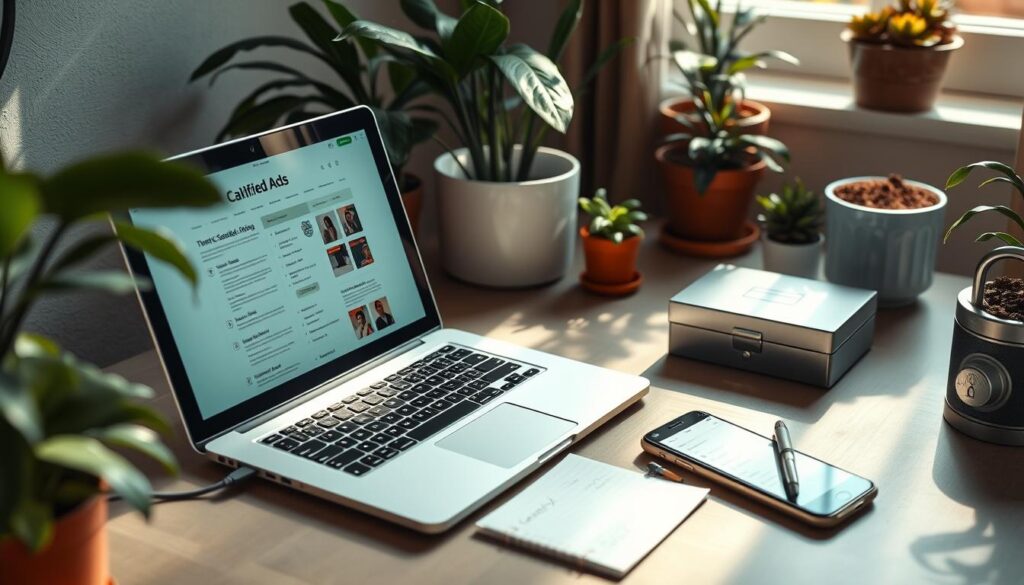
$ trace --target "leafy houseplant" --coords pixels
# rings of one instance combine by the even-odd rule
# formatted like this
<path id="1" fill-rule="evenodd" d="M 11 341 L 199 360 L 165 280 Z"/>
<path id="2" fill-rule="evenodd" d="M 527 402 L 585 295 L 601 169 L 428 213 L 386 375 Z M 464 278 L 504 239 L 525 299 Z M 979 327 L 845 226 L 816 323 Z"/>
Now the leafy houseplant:
<path id="1" fill-rule="evenodd" d="M 690 40 L 675 39 L 669 42 L 672 53 L 685 53 L 685 60 L 676 60 L 677 65 L 684 63 L 708 91 L 713 110 L 721 111 L 727 100 L 733 100 L 737 94 L 736 89 L 745 89 L 745 72 L 754 68 L 765 68 L 769 59 L 796 65 L 800 62 L 789 53 L 773 50 L 753 53 L 742 50 L 740 45 L 748 35 L 767 19 L 766 15 L 758 15 L 754 9 L 737 6 L 734 16 L 730 21 L 722 16 L 720 0 L 713 8 L 709 0 L 688 0 L 689 19 L 674 10 L 674 17 L 688 33 Z M 740 91 L 738 101 L 733 105 L 740 111 L 736 123 L 744 129 L 745 134 L 767 134 L 770 112 L 763 104 L 746 99 Z M 663 134 L 683 131 L 676 119 L 679 114 L 693 111 L 693 102 L 688 96 L 666 99 L 661 105 Z M 689 86 L 692 95 L 695 88 Z M 684 70 L 684 77 L 690 78 Z"/>
<path id="2" fill-rule="evenodd" d="M 757 228 L 746 221 L 756 185 L 764 168 L 780 173 L 789 159 L 789 151 L 781 141 L 761 135 L 745 134 L 737 123 L 739 115 L 735 105 L 741 102 L 742 88 L 731 86 L 732 97 L 717 101 L 701 79 L 695 55 L 677 51 L 674 57 L 693 91 L 693 111 L 677 115 L 676 119 L 687 131 L 666 136 L 665 143 L 655 153 L 669 191 L 669 215 L 668 230 L 662 232 L 662 242 L 683 251 L 700 255 L 735 255 L 747 249 L 757 238 Z M 716 244 L 701 244 L 692 242 L 712 242 Z M 722 242 L 732 243 L 723 248 Z"/>
<path id="3" fill-rule="evenodd" d="M 587 272 L 581 275 L 581 282 L 588 289 L 604 294 L 619 295 L 634 292 L 640 285 L 641 277 L 636 268 L 640 242 L 644 236 L 643 229 L 635 222 L 646 221 L 648 216 L 640 209 L 640 200 L 630 199 L 614 206 L 608 202 L 606 189 L 600 188 L 595 193 L 593 198 L 579 198 L 580 209 L 591 216 L 589 224 L 579 229 L 583 240 Z"/>
<path id="4" fill-rule="evenodd" d="M 236 106 L 217 139 L 247 135 L 270 129 L 282 123 L 291 123 L 361 104 L 369 106 L 377 119 L 394 173 L 414 226 L 419 214 L 421 180 L 403 171 L 413 148 L 433 137 L 438 123 L 432 118 L 417 114 L 416 100 L 426 94 L 430 87 L 416 77 L 413 70 L 388 54 L 382 53 L 374 43 L 363 40 L 334 41 L 341 30 L 357 20 L 357 16 L 342 4 L 333 0 L 321 0 L 335 25 L 330 24 L 316 9 L 303 1 L 289 7 L 290 16 L 306 35 L 308 42 L 282 36 L 260 36 L 232 43 L 213 53 L 192 73 L 191 82 L 207 77 L 211 86 L 226 72 L 252 70 L 274 72 L 282 76 L 258 86 Z M 335 84 L 315 79 L 293 68 L 273 61 L 235 59 L 241 53 L 261 47 L 277 47 L 312 56 L 326 64 L 337 77 Z M 389 98 L 383 83 L 385 76 L 392 93 Z"/>
<path id="5" fill-rule="evenodd" d="M 821 233 L 823 210 L 817 195 L 808 189 L 799 178 L 792 183 L 784 185 L 781 193 L 772 193 L 767 196 L 758 196 L 756 200 L 762 210 L 759 219 L 764 227 L 764 266 L 766 270 L 810 278 L 816 278 L 823 239 Z"/>
<path id="6" fill-rule="evenodd" d="M 449 111 L 423 106 L 448 124 L 462 148 L 442 155 L 435 162 L 440 210 L 442 261 L 446 270 L 462 280 L 492 286 L 531 286 L 562 278 L 573 256 L 575 207 L 578 195 L 579 163 L 568 154 L 539 146 L 548 130 L 566 132 L 574 111 L 573 93 L 557 65 L 582 14 L 583 0 L 571 0 L 559 18 L 545 53 L 519 43 L 506 43 L 510 25 L 498 2 L 462 1 L 462 12 L 457 18 L 440 11 L 431 0 L 404 0 L 400 3 L 408 19 L 432 36 L 417 38 L 406 32 L 361 19 L 346 26 L 339 40 L 356 38 L 377 43 L 389 55 L 407 67 L 448 105 Z M 584 77 L 584 85 L 626 43 L 625 39 L 604 50 Z M 467 221 L 466 217 L 489 218 L 501 216 L 501 221 Z M 522 243 L 515 248 L 503 243 L 513 240 Z"/>
<path id="7" fill-rule="evenodd" d="M 956 28 L 949 20 L 950 2 L 945 0 L 900 0 L 897 4 L 886 7 L 879 11 L 853 16 L 841 38 L 848 44 L 853 68 L 856 101 L 859 106 L 871 109 L 902 112 L 918 112 L 930 110 L 938 93 L 951 53 L 963 45 L 963 40 L 956 32 Z"/>
<path id="8" fill-rule="evenodd" d="M 34 302 L 44 295 L 91 289 L 119 294 L 135 291 L 136 282 L 122 271 L 83 271 L 81 263 L 118 240 L 174 267 L 185 278 L 194 284 L 198 275 L 175 243 L 160 233 L 115 220 L 114 232 L 88 236 L 58 252 L 57 245 L 71 229 L 87 224 L 107 221 L 107 213 L 132 208 L 212 204 L 220 199 L 216 190 L 200 172 L 143 154 L 131 153 L 104 156 L 69 166 L 49 177 L 0 169 L 0 191 L 5 201 L 0 223 L 0 483 L 0 581 L 23 583 L 108 583 L 106 561 L 106 490 L 112 491 L 147 516 L 150 508 L 150 485 L 145 476 L 112 448 L 133 450 L 154 459 L 173 472 L 177 464 L 156 433 L 168 428 L 154 412 L 135 401 L 151 395 L 151 390 L 102 371 L 61 350 L 53 340 L 23 330 L 23 323 Z M 52 220 L 54 228 L 43 238 L 33 238 L 29 230 L 40 216 Z"/>

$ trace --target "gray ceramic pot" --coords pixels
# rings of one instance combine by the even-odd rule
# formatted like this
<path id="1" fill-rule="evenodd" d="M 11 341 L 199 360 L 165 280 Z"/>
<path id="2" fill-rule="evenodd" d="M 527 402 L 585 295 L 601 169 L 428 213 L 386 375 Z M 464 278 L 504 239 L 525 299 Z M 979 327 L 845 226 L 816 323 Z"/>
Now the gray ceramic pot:
<path id="1" fill-rule="evenodd" d="M 438 197 L 442 264 L 447 272 L 461 280 L 480 285 L 507 288 L 528 287 L 552 282 L 564 277 L 574 257 L 577 227 L 577 202 L 579 195 L 579 162 L 572 156 L 556 149 L 541 147 L 535 157 L 529 181 L 504 183 L 466 180 L 450 154 L 442 154 L 434 163 Z M 459 149 L 453 152 L 468 168 L 468 151 Z M 517 146 L 512 165 L 518 165 L 519 149 Z"/>
<path id="2" fill-rule="evenodd" d="M 944 227 L 944 216 L 947 198 L 942 191 L 926 184 L 909 180 L 904 182 L 929 190 L 937 195 L 939 202 L 934 206 L 913 210 L 889 210 L 869 208 L 845 202 L 835 195 L 835 189 L 841 185 L 857 181 L 881 179 L 885 177 L 853 177 L 830 183 L 825 190 L 827 210 L 826 219 L 826 277 L 833 282 L 877 291 L 879 307 L 894 307 L 911 303 L 932 284 L 938 246 Z"/>

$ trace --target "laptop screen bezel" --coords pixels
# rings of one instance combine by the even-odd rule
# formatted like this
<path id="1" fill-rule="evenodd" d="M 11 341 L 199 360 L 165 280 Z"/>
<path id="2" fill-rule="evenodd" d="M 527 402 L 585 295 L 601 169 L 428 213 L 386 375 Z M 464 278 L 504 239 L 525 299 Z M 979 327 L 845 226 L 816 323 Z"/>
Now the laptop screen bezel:
<path id="1" fill-rule="evenodd" d="M 154 287 L 139 291 L 139 296 L 190 440 L 195 448 L 203 451 L 203 444 L 212 438 L 352 371 L 362 365 L 441 326 L 441 320 L 426 274 L 375 119 L 369 107 L 360 106 L 351 109 L 275 129 L 167 159 L 194 165 L 207 174 L 259 161 L 272 156 L 360 131 L 364 131 L 389 203 L 425 312 L 422 318 L 333 360 L 207 418 L 203 417 L 165 312 Z M 122 247 L 130 269 L 136 276 L 151 279 L 147 258 L 135 249 Z M 117 219 L 132 221 L 127 213 Z"/>

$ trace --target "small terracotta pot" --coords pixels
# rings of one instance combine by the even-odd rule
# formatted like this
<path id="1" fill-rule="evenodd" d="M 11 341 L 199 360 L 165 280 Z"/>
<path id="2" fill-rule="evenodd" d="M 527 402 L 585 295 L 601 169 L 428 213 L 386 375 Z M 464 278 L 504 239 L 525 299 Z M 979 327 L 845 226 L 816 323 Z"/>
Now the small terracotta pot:
<path id="1" fill-rule="evenodd" d="M 907 47 L 885 44 L 876 44 L 854 40 L 852 32 L 846 29 L 840 36 L 848 45 L 854 84 L 855 99 L 858 106 L 876 110 L 911 113 L 931 110 L 938 95 L 952 52 L 962 47 L 965 41 L 958 35 L 949 43 L 927 48 Z"/>
<path id="2" fill-rule="evenodd" d="M 719 171 L 704 195 L 698 194 L 695 185 L 693 168 L 681 162 L 688 159 L 686 153 L 688 146 L 684 143 L 665 144 L 656 150 L 655 157 L 660 166 L 668 193 L 669 229 L 674 235 L 689 240 L 716 241 L 736 240 L 744 235 L 744 227 L 747 220 L 757 184 L 767 166 L 761 160 L 743 169 Z"/>
<path id="3" fill-rule="evenodd" d="M 590 235 L 588 227 L 584 226 L 579 231 L 584 246 L 587 279 L 593 282 L 601 284 L 623 284 L 635 280 L 637 272 L 636 267 L 639 249 L 642 238 L 637 236 L 624 239 L 619 245 L 608 239 Z"/>
<path id="4" fill-rule="evenodd" d="M 418 236 L 418 229 L 422 207 L 423 183 L 419 177 L 410 173 L 404 173 L 401 197 L 407 215 L 413 230 L 414 234 Z"/>
<path id="5" fill-rule="evenodd" d="M 109 551 L 106 527 L 107 515 L 107 499 L 96 495 L 56 521 L 53 543 L 35 555 L 19 541 L 10 538 L 0 541 L 0 583 L 24 585 L 108 585 L 112 582 L 109 572 Z"/>
<path id="6" fill-rule="evenodd" d="M 682 132 L 691 133 L 692 131 L 675 120 L 675 116 L 682 113 L 692 113 L 695 107 L 693 100 L 687 97 L 676 97 L 664 100 L 659 104 L 660 118 L 660 129 L 663 135 Z M 744 99 L 740 109 L 740 117 L 737 123 L 743 130 L 744 134 L 761 135 L 767 135 L 770 118 L 770 109 L 763 104 L 749 99 Z"/>

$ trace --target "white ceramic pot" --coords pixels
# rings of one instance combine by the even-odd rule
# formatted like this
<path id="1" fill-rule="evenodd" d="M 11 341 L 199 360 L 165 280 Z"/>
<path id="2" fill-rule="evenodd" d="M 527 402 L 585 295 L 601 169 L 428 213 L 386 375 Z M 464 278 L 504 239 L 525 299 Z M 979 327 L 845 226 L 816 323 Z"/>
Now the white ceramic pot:
<path id="1" fill-rule="evenodd" d="M 817 279 L 824 237 L 820 237 L 816 242 L 807 244 L 793 244 L 777 242 L 766 236 L 763 240 L 763 266 L 766 271 L 813 279 Z"/>
<path id="2" fill-rule="evenodd" d="M 944 192 L 927 184 L 908 180 L 904 182 L 930 191 L 938 197 L 938 203 L 930 207 L 907 210 L 893 210 L 870 208 L 846 202 L 835 195 L 835 189 L 844 184 L 866 180 L 885 179 L 885 177 L 853 177 L 833 182 L 826 187 L 826 232 L 828 236 L 825 269 L 828 280 L 840 284 L 878 291 L 878 304 L 882 307 L 895 307 L 911 303 L 932 284 L 939 242 L 944 229 L 944 216 L 947 198 Z"/>
<path id="3" fill-rule="evenodd" d="M 563 277 L 572 263 L 576 237 L 580 163 L 572 156 L 556 149 L 541 147 L 535 157 L 529 180 L 509 183 L 466 180 L 451 154 L 445 153 L 436 159 L 434 165 L 438 198 L 442 264 L 445 270 L 456 278 L 479 285 L 507 288 L 527 287 L 553 282 Z M 468 150 L 463 148 L 453 152 L 466 167 L 470 167 Z M 512 166 L 517 167 L 520 149 L 517 145 Z"/>

